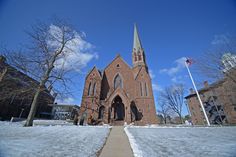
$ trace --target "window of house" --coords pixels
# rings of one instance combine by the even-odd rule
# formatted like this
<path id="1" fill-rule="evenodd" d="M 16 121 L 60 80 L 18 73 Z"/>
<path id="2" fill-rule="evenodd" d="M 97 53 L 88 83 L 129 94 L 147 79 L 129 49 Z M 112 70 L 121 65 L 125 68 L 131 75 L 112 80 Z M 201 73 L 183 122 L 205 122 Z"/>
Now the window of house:
<path id="1" fill-rule="evenodd" d="M 117 89 L 118 87 L 122 88 L 123 86 L 122 80 L 119 74 L 117 74 L 114 80 L 114 89 Z"/>

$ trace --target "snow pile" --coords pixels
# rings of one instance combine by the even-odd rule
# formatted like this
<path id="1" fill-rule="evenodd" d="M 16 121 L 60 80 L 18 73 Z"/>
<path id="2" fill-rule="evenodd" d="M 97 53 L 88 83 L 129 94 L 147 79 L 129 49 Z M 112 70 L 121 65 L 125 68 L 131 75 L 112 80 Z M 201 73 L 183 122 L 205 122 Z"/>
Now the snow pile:
<path id="1" fill-rule="evenodd" d="M 92 156 L 96 156 L 96 154 L 102 147 L 105 142 L 107 136 L 109 132 L 109 127 L 98 127 L 76 126 L 63 126 L 65 125 L 46 126 L 22 127 L 22 123 L 18 123 L 0 122 L 0 157 L 15 157 L 28 156 L 41 157 L 52 156 L 63 157 L 68 156 L 73 157 L 84 156 L 82 157 Z"/>
<path id="2" fill-rule="evenodd" d="M 126 134 L 128 137 L 131 147 L 133 151 L 134 156 L 137 157 L 142 157 L 143 155 L 142 156 L 142 151 L 141 151 L 136 143 L 136 142 L 133 136 L 132 137 L 132 133 L 131 135 L 127 128 L 126 126 L 124 129 Z"/>
<path id="3" fill-rule="evenodd" d="M 142 152 L 141 156 L 148 157 L 152 156 L 171 157 L 181 156 L 182 157 L 196 157 L 194 156 L 203 157 L 213 157 L 217 156 L 232 157 L 236 157 L 236 127 L 161 127 L 157 127 L 152 128 L 144 127 L 135 127 L 134 126 L 126 128 L 126 132 L 130 141 L 132 147 L 134 151 L 134 153 L 138 152 Z M 137 157 L 139 155 L 133 154 Z"/>
<path id="4" fill-rule="evenodd" d="M 39 125 L 49 125 L 47 126 L 52 125 L 52 126 L 55 125 L 73 125 L 73 123 L 68 122 L 64 120 L 34 120 L 34 126 Z M 25 122 L 26 121 L 22 122 L 25 123 Z"/>
<path id="5" fill-rule="evenodd" d="M 189 128 L 194 126 L 186 125 L 162 125 L 150 124 L 152 125 L 138 126 L 132 125 L 128 125 L 129 128 Z"/>

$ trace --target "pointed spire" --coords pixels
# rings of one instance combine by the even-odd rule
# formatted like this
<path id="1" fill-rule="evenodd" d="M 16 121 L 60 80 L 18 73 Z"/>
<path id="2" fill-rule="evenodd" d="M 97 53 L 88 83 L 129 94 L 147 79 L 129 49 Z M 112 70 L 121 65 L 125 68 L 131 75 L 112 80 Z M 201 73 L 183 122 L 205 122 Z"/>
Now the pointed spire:
<path id="1" fill-rule="evenodd" d="M 134 35 L 133 48 L 134 50 L 135 48 L 136 52 L 140 49 L 142 49 L 141 41 L 140 41 L 138 33 L 136 24 L 134 24 Z"/>

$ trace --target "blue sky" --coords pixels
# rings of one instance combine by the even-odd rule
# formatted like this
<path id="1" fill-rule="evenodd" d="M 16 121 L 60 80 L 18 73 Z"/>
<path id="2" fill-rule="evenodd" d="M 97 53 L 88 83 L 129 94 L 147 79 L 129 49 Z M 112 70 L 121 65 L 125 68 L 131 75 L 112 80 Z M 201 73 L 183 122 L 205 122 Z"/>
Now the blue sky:
<path id="1" fill-rule="evenodd" d="M 122 56 L 129 65 L 131 65 L 131 56 L 133 40 L 133 26 L 136 22 L 143 47 L 145 51 L 149 68 L 155 76 L 152 80 L 156 99 L 160 89 L 170 85 L 176 82 L 182 82 L 186 85 L 186 89 L 191 88 L 191 83 L 187 75 L 187 71 L 180 63 L 182 57 L 186 56 L 196 58 L 202 54 L 208 49 L 214 45 L 214 41 L 227 34 L 236 35 L 236 0 L 230 0 L 155 0 L 151 1 L 139 0 L 101 0 L 97 1 L 85 0 L 49 0 L 43 0 L 39 1 L 29 0 L 23 0 L 19 1 L 15 0 L 3 1 L 0 0 L 0 44 L 5 45 L 9 48 L 14 49 L 19 48 L 21 44 L 26 42 L 28 38 L 24 31 L 28 29 L 38 20 L 47 21 L 54 16 L 60 17 L 67 20 L 78 30 L 86 33 L 86 40 L 94 46 L 93 53 L 96 53 L 98 57 L 90 61 L 85 68 L 82 69 L 83 73 L 74 79 L 75 83 L 72 88 L 75 97 L 69 99 L 73 103 L 80 104 L 85 75 L 84 74 L 95 65 L 101 69 L 111 62 L 118 53 Z M 193 73 L 198 83 L 204 80 L 197 73 Z"/>

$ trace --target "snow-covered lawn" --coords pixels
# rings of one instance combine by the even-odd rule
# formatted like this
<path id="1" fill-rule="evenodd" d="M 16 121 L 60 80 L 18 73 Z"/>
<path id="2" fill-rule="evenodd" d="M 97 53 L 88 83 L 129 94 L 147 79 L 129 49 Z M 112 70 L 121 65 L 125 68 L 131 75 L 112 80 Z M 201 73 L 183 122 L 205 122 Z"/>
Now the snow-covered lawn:
<path id="1" fill-rule="evenodd" d="M 68 156 L 73 157 L 79 157 L 96 156 L 96 154 L 102 147 L 104 143 L 109 132 L 109 128 L 104 126 L 97 127 L 65 125 L 47 126 L 42 125 L 38 126 L 30 127 L 22 127 L 22 124 L 20 123 L 0 122 L 0 157 L 55 157 L 63 157 Z M 50 125 L 50 121 L 44 122 Z M 38 123 L 43 124 L 45 123 L 38 121 Z M 53 124 L 56 122 L 52 122 Z"/>
<path id="2" fill-rule="evenodd" d="M 211 128 L 203 127 L 192 127 L 188 128 L 184 127 L 159 127 L 155 128 L 135 127 L 127 127 L 125 129 L 130 141 L 135 156 L 154 157 L 216 157 L 236 157 L 236 127 L 209 127 Z"/>

